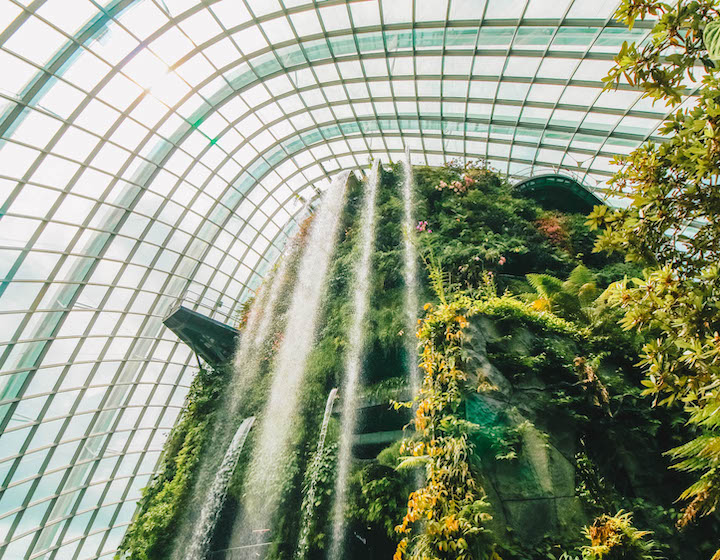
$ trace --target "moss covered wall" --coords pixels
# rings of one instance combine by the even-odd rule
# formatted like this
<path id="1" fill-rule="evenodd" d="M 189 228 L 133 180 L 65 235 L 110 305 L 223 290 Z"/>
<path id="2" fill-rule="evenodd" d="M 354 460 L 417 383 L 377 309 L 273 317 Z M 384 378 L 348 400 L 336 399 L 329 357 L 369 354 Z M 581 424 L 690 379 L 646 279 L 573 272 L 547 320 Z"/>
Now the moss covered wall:
<path id="1" fill-rule="evenodd" d="M 636 368 L 638 340 L 616 328 L 615 316 L 596 298 L 609 283 L 637 269 L 591 251 L 594 238 L 583 217 L 545 209 L 517 192 L 501 177 L 480 165 L 451 164 L 445 168 L 416 168 L 416 245 L 421 266 L 421 303 L 463 299 L 475 314 L 465 330 L 462 360 L 469 377 L 463 387 L 462 414 L 468 421 L 474 453 L 469 467 L 488 495 L 493 520 L 483 525 L 503 560 L 558 559 L 565 553 L 578 555 L 582 526 L 600 513 L 614 513 L 621 508 L 635 511 L 638 526 L 655 532 L 671 558 L 701 559 L 719 530 L 715 519 L 679 535 L 672 527 L 676 515 L 672 501 L 683 482 L 680 475 L 668 473 L 663 451 L 678 443 L 679 416 L 653 410 L 650 402 L 640 396 L 640 374 Z M 300 398 L 302 412 L 294 428 L 293 453 L 288 458 L 280 512 L 274 523 L 274 543 L 267 558 L 289 560 L 295 554 L 314 453 L 328 392 L 341 384 L 343 356 L 346 349 L 351 269 L 356 256 L 362 182 L 350 186 L 316 342 Z M 406 398 L 407 362 L 403 305 L 401 169 L 388 165 L 381 174 L 370 318 L 363 378 L 365 396 L 373 405 L 387 404 L 382 414 L 370 412 L 360 430 L 398 429 L 398 415 L 390 410 L 390 400 Z M 394 529 L 405 513 L 408 496 L 415 486 L 416 473 L 396 468 L 406 453 L 397 443 L 367 451 L 355 465 L 347 514 L 350 522 L 349 558 L 391 558 L 400 537 Z M 195 489 L 170 502 L 163 528 L 152 528 L 153 501 L 172 478 L 173 466 L 186 449 L 176 444 L 166 449 L 166 469 L 152 487 L 124 547 L 133 559 L 166 559 L 170 541 L 180 551 L 183 538 L 172 538 L 193 524 L 191 496 L 202 496 L 203 466 L 187 471 L 187 482 Z M 238 418 L 221 418 L 231 426 L 243 415 L 262 415 L 277 342 L 286 335 L 284 318 L 296 271 L 292 263 L 287 283 L 273 315 L 272 332 L 264 346 L 260 376 L 242 397 Z M 330 426 L 313 518 L 308 559 L 325 558 L 332 496 L 337 419 Z M 213 551 L 241 544 L 235 524 L 244 489 L 244 473 L 254 445 L 252 431 L 231 484 L 229 499 L 215 535 Z M 236 382 L 233 377 L 207 377 L 205 391 L 220 391 Z M 210 427 L 199 417 L 194 420 L 201 431 Z"/>
<path id="2" fill-rule="evenodd" d="M 491 314 L 473 318 L 468 329 L 467 348 L 469 385 L 483 388 L 468 394 L 465 417 L 479 427 L 475 437 L 475 463 L 492 506 L 493 521 L 490 525 L 498 540 L 508 548 L 502 558 L 525 558 L 558 544 L 558 550 L 571 550 L 582 542 L 579 529 L 597 515 L 622 509 L 634 511 L 636 523 L 659 534 L 671 558 L 704 559 L 699 533 L 681 535 L 672 528 L 677 514 L 673 502 L 684 483 L 683 477 L 669 470 L 663 452 L 677 435 L 671 414 L 651 408 L 636 384 L 637 373 L 625 358 L 625 354 L 589 333 L 577 337 L 529 321 L 517 314 Z M 597 365 L 597 384 L 589 383 L 577 358 L 595 356 L 600 349 L 605 355 Z"/>

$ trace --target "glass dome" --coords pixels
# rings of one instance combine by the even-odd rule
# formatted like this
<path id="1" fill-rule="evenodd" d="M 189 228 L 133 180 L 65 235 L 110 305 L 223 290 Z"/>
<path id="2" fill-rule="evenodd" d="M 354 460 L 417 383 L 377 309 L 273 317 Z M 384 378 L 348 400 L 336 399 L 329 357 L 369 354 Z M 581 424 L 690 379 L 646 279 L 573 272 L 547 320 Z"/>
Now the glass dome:
<path id="1" fill-rule="evenodd" d="M 452 158 L 483 158 L 501 172 L 520 179 L 547 172 L 569 174 L 603 198 L 613 156 L 626 153 L 652 137 L 669 109 L 650 102 L 629 85 L 603 93 L 601 80 L 623 42 L 644 41 L 651 23 L 639 21 L 631 32 L 612 18 L 616 0 L 77 0 L 0 0 L 0 331 L 0 558 L 112 558 L 132 517 L 142 489 L 154 474 L 162 446 L 180 411 L 197 366 L 194 355 L 161 321 L 178 299 L 212 303 L 205 313 L 224 321 L 253 293 L 301 220 L 306 201 L 318 196 L 337 172 L 365 168 L 370 157 L 394 162 L 408 146 L 415 164 L 439 165 Z"/>

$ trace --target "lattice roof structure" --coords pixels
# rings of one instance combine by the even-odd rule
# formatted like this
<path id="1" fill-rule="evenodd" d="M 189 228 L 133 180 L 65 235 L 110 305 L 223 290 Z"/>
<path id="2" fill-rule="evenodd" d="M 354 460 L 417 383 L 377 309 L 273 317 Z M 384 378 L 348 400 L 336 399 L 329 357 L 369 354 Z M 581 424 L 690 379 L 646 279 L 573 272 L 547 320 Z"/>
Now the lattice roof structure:
<path id="1" fill-rule="evenodd" d="M 611 18 L 618 2 L 611 0 L 37 0 L 0 0 L 0 495 L 0 558 L 112 558 L 132 517 L 140 492 L 155 472 L 162 446 L 180 411 L 197 366 L 192 352 L 162 325 L 162 319 L 179 297 L 211 317 L 226 321 L 255 290 L 303 216 L 306 201 L 318 196 L 337 172 L 366 167 L 370 157 L 395 162 L 408 146 L 415 164 L 439 165 L 452 158 L 483 158 L 500 171 L 518 179 L 549 172 L 571 175 L 603 199 L 612 156 L 626 153 L 652 137 L 669 109 L 644 99 L 629 85 L 603 93 L 601 80 L 623 42 L 644 41 L 651 25 L 640 21 L 631 32 Z"/>

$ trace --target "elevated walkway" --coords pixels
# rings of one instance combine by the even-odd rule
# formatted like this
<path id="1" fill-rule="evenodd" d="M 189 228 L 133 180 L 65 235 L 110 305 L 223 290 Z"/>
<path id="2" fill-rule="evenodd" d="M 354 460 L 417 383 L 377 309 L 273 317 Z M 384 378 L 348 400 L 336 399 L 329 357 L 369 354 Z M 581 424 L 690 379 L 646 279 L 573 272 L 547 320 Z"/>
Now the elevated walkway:
<path id="1" fill-rule="evenodd" d="M 216 306 L 210 306 L 202 301 L 193 301 L 186 293 L 177 301 L 168 314 L 163 320 L 163 324 L 171 330 L 201 358 L 212 366 L 217 367 L 229 363 L 233 357 L 240 333 L 237 329 L 217 319 L 212 318 L 196 310 L 191 309 L 190 306 L 200 309 L 208 309 L 220 318 L 230 322 L 229 314 L 217 311 Z"/>
<path id="2" fill-rule="evenodd" d="M 405 408 L 395 410 L 389 402 L 375 399 L 364 399 L 359 403 L 357 424 L 353 441 L 353 455 L 360 459 L 373 459 L 383 449 L 394 442 L 412 435 L 412 426 L 405 428 L 412 419 L 412 410 Z M 399 396 L 398 400 L 407 400 L 411 399 L 410 392 L 406 391 L 403 395 Z M 336 406 L 335 410 L 339 412 L 341 407 Z"/>
<path id="3" fill-rule="evenodd" d="M 594 206 L 604 205 L 603 201 L 574 178 L 564 175 L 548 173 L 530 177 L 521 181 L 515 185 L 516 191 L 536 200 L 545 208 L 566 212 L 587 214 L 591 212 Z"/>

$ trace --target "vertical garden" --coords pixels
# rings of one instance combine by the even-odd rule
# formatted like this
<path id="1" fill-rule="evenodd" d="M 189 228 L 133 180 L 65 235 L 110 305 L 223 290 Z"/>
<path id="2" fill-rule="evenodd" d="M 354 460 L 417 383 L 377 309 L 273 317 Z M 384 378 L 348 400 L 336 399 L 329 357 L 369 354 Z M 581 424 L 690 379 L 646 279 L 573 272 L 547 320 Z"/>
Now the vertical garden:
<path id="1" fill-rule="evenodd" d="M 414 169 L 413 229 L 403 231 L 403 183 L 406 171 L 399 165 L 377 167 L 368 311 L 363 322 L 361 376 L 356 398 L 350 470 L 342 504 L 336 504 L 336 469 L 342 430 L 343 386 L 356 285 L 356 272 L 367 215 L 364 210 L 370 180 L 337 182 L 339 206 L 334 232 L 322 244 L 328 262 L 301 384 L 297 388 L 295 412 L 285 427 L 268 419 L 279 352 L 299 335 L 287 328 L 301 323 L 293 300 L 322 210 L 316 211 L 240 321 L 242 339 L 256 341 L 239 362 L 198 375 L 185 412 L 166 448 L 163 470 L 145 492 L 138 517 L 122 546 L 130 558 L 183 558 L 198 522 L 201 507 L 235 430 L 246 417 L 258 418 L 241 452 L 203 557 L 326 558 L 333 546 L 333 515 L 340 507 L 343 518 L 340 558 L 489 558 L 515 559 L 710 558 L 717 547 L 720 527 L 712 515 L 679 532 L 674 526 L 683 513 L 676 499 L 693 479 L 673 469 L 665 452 L 688 440 L 681 411 L 653 407 L 653 397 L 643 395 L 643 370 L 636 363 L 646 336 L 618 327 L 622 311 L 612 306 L 608 285 L 641 273 L 640 265 L 592 251 L 596 240 L 583 215 L 563 213 L 522 193 L 480 162 Z M 251 473 L 262 445 L 261 422 L 287 432 L 285 452 L 273 459 L 274 476 L 263 479 Z M 408 330 L 403 263 L 406 235 L 419 264 L 420 321 Z M 416 347 L 423 384 L 418 395 L 411 395 L 409 375 L 416 358 L 407 351 Z M 256 504 L 273 502 L 272 511 L 258 512 Z M 327 401 L 334 388 L 341 388 L 335 400 Z"/>
<path id="2" fill-rule="evenodd" d="M 123 542 L 121 555 L 141 559 L 191 558 L 494 560 L 718 560 L 720 556 L 720 483 L 718 257 L 719 90 L 716 76 L 718 12 L 713 1 L 664 3 L 627 1 L 615 15 L 629 25 L 650 15 L 657 18 L 651 40 L 640 46 L 624 45 L 607 80 L 609 88 L 626 82 L 671 107 L 680 103 L 699 65 L 706 71 L 694 105 L 673 113 L 662 130 L 668 142 L 641 146 L 624 159 L 609 187 L 630 200 L 626 208 L 593 207 L 581 190 L 535 192 L 513 185 L 482 162 L 450 162 L 440 169 L 374 162 L 364 181 L 340 175 L 239 321 L 242 334 L 235 363 L 202 371 L 195 380 L 185 412 L 168 440 L 160 473 L 147 488 L 134 523 Z"/>

